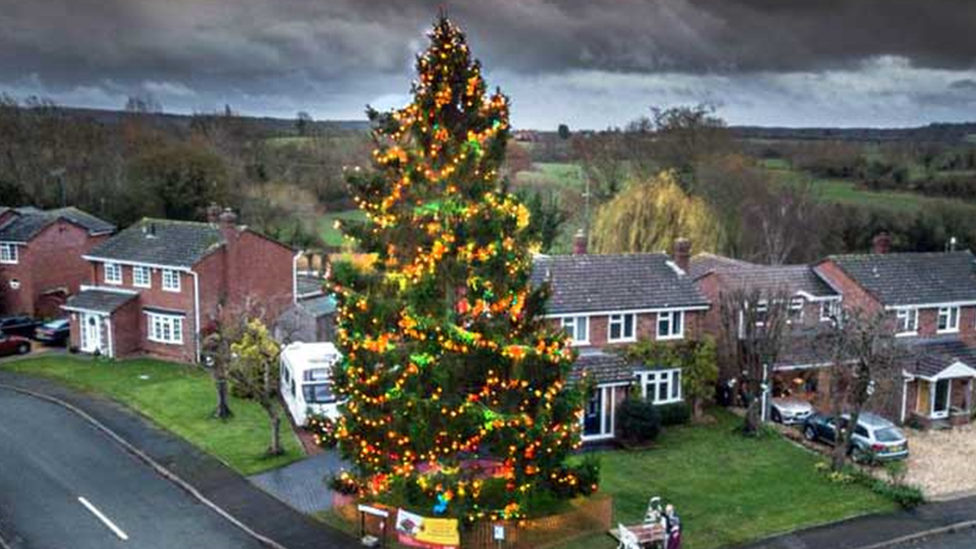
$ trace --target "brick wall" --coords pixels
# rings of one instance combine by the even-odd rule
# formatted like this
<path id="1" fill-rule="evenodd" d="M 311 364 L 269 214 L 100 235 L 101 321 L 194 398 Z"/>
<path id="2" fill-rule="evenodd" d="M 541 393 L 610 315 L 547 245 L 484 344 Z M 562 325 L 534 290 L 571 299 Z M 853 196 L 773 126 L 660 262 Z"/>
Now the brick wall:
<path id="1" fill-rule="evenodd" d="M 0 276 L 3 280 L 4 290 L 0 296 L 0 312 L 7 314 L 21 313 L 47 317 L 62 316 L 57 307 L 58 301 L 42 300 L 42 294 L 60 288 L 66 289 L 65 296 L 77 293 L 80 286 L 88 281 L 90 274 L 88 262 L 81 258 L 95 246 L 106 239 L 108 235 L 93 237 L 84 229 L 66 221 L 60 220 L 45 228 L 26 245 L 19 247 L 19 265 L 0 265 Z M 19 280 L 21 287 L 15 291 L 10 289 L 9 282 L 14 279 Z"/>
<path id="2" fill-rule="evenodd" d="M 227 255 L 228 301 L 233 304 L 243 304 L 250 299 L 259 305 L 265 312 L 267 322 L 271 323 L 294 303 L 294 251 L 274 241 L 270 240 L 251 231 L 235 231 L 236 235 L 228 235 L 225 229 L 225 238 L 228 242 Z"/>

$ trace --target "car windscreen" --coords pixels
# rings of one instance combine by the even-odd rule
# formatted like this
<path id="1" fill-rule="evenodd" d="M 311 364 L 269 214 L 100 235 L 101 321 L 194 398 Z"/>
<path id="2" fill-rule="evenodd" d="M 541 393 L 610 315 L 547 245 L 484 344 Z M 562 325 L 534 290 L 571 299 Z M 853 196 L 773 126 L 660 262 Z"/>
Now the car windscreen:
<path id="1" fill-rule="evenodd" d="M 895 442 L 903 440 L 904 437 L 900 431 L 892 427 L 888 427 L 879 430 L 875 432 L 876 439 L 880 442 Z"/>
<path id="2" fill-rule="evenodd" d="M 68 320 L 64 319 L 57 320 L 51 321 L 43 325 L 44 328 L 54 330 L 60 329 L 66 327 L 68 323 Z"/>
<path id="3" fill-rule="evenodd" d="M 335 397 L 332 393 L 328 383 L 318 383 L 312 384 L 306 383 L 302 385 L 303 394 L 306 403 L 313 404 L 320 404 L 335 402 Z"/>

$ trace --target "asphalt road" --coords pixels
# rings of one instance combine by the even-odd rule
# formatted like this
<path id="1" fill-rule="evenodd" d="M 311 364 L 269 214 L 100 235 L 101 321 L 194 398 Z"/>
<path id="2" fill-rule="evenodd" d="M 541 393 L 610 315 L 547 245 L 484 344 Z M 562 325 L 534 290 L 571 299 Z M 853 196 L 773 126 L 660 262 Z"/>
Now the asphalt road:
<path id="1" fill-rule="evenodd" d="M 0 535 L 14 549 L 173 549 L 187 547 L 258 549 L 263 547 L 217 514 L 162 477 L 76 415 L 56 405 L 0 389 Z"/>
<path id="2" fill-rule="evenodd" d="M 976 529 L 966 529 L 964 531 L 937 536 L 908 544 L 893 546 L 892 549 L 971 549 L 976 548 Z"/>

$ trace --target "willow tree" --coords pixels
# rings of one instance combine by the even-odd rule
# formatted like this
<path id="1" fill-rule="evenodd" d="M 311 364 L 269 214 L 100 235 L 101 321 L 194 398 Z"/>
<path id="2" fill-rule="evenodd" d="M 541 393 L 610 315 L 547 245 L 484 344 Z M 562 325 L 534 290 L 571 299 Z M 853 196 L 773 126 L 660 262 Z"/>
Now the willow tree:
<path id="1" fill-rule="evenodd" d="M 338 341 L 345 359 L 335 375 L 335 387 L 345 402 L 337 434 L 342 454 L 354 464 L 361 490 L 369 494 L 460 517 L 522 516 L 540 491 L 566 494 L 560 486 L 580 483 L 563 461 L 579 441 L 579 394 L 565 383 L 574 357 L 565 336 L 542 318 L 546 289 L 530 285 L 534 240 L 529 211 L 499 179 L 510 129 L 508 99 L 499 92 L 488 95 L 480 64 L 472 59 L 463 33 L 443 16 L 430 33 L 430 47 L 417 58 L 417 76 L 410 105 L 390 113 L 369 112 L 376 147 L 373 170 L 353 170 L 349 181 L 366 222 L 348 229 L 364 251 L 377 257 L 371 272 L 337 266 L 333 275 L 339 299 Z"/>
<path id="2" fill-rule="evenodd" d="M 656 252 L 666 249 L 678 238 L 690 238 L 700 250 L 714 250 L 719 240 L 719 227 L 712 211 L 704 200 L 688 195 L 680 186 L 674 172 L 666 171 L 650 180 L 633 183 L 598 210 L 594 225 L 592 239 L 594 250 L 600 253 L 627 253 Z"/>

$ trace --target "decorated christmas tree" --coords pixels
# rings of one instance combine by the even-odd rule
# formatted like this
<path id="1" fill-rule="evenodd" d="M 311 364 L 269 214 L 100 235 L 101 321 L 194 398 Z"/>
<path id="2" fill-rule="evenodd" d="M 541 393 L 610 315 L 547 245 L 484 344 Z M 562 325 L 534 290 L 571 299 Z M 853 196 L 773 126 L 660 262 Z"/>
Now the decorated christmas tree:
<path id="1" fill-rule="evenodd" d="M 472 58 L 463 33 L 443 15 L 429 34 L 430 47 L 417 58 L 412 104 L 385 114 L 369 109 L 375 144 L 373 170 L 351 170 L 350 185 L 367 222 L 346 229 L 375 260 L 368 269 L 336 264 L 333 279 L 339 300 L 338 339 L 345 361 L 335 374 L 335 387 L 345 402 L 337 433 L 342 454 L 356 466 L 346 481 L 357 484 L 364 495 L 467 519 L 526 516 L 534 502 L 553 494 L 566 496 L 595 489 L 591 481 L 563 464 L 568 453 L 579 444 L 579 393 L 565 381 L 574 358 L 563 333 L 541 318 L 547 290 L 530 286 L 533 242 L 529 232 L 530 214 L 498 177 L 510 131 L 508 99 L 499 92 L 488 95 L 480 64 Z"/>

